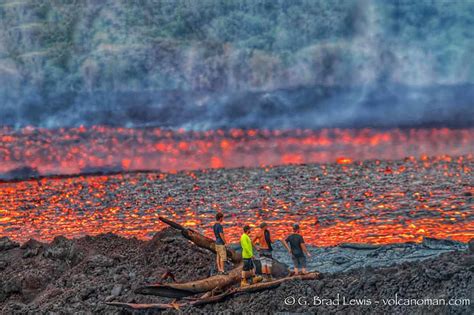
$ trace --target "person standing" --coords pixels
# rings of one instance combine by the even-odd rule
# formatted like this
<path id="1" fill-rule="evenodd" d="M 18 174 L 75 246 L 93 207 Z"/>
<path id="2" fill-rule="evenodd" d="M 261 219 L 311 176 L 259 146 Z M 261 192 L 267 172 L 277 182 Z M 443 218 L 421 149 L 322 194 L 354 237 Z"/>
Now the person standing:
<path id="1" fill-rule="evenodd" d="M 219 212 L 216 215 L 216 221 L 213 227 L 213 229 L 216 241 L 215 243 L 216 255 L 216 262 L 218 274 L 225 274 L 225 261 L 227 260 L 226 243 L 224 231 L 222 224 L 224 217 L 223 213 Z"/>
<path id="2" fill-rule="evenodd" d="M 306 260 L 306 256 L 311 257 L 310 253 L 308 251 L 303 238 L 300 232 L 300 228 L 298 224 L 293 224 L 293 234 L 289 235 L 283 243 L 285 247 L 288 251 L 292 257 L 294 265 L 294 274 L 297 275 L 301 269 L 301 274 L 306 274 L 306 267 L 307 263 Z"/>
<path id="3" fill-rule="evenodd" d="M 266 223 L 262 222 L 260 225 L 260 230 L 253 240 L 253 244 L 256 245 L 259 252 L 262 269 L 262 274 L 266 280 L 272 280 L 272 270 L 271 272 L 272 264 L 272 243 L 271 239 L 270 232 Z"/>
<path id="4" fill-rule="evenodd" d="M 241 287 L 249 285 L 247 279 L 252 277 L 252 284 L 262 281 L 262 277 L 256 276 L 255 273 L 255 269 L 253 261 L 253 249 L 252 242 L 249 235 L 250 231 L 250 227 L 247 225 L 243 227 L 243 233 L 240 239 L 240 243 L 242 250 L 243 267 L 242 272 Z"/>

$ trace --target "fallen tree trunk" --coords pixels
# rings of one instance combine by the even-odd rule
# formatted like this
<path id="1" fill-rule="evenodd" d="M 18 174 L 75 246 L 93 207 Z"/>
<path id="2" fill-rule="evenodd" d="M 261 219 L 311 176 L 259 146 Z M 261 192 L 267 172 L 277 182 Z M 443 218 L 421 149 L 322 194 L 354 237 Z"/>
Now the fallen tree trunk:
<path id="1" fill-rule="evenodd" d="M 279 286 L 283 283 L 288 281 L 297 280 L 315 280 L 321 277 L 320 273 L 316 272 L 312 272 L 304 275 L 291 276 L 266 282 L 262 282 L 248 286 L 235 288 L 227 291 L 221 294 L 210 297 L 203 298 L 192 301 L 187 304 L 188 305 L 196 306 L 218 302 L 236 294 L 248 293 L 252 293 L 266 290 L 273 289 Z"/>
<path id="2" fill-rule="evenodd" d="M 303 275 L 291 276 L 267 282 L 258 283 L 244 287 L 241 287 L 228 290 L 221 294 L 212 296 L 208 296 L 188 302 L 164 304 L 157 303 L 153 304 L 139 304 L 129 303 L 113 302 L 105 303 L 108 305 L 127 308 L 133 310 L 154 310 L 177 309 L 187 306 L 196 306 L 219 302 L 233 295 L 241 293 L 252 293 L 275 288 L 285 282 L 295 280 L 312 280 L 319 279 L 321 276 L 317 271 Z"/>
<path id="3" fill-rule="evenodd" d="M 214 240 L 199 233 L 191 229 L 185 227 L 171 220 L 167 219 L 163 217 L 159 217 L 160 220 L 166 224 L 176 229 L 180 230 L 183 236 L 194 243 L 198 246 L 209 250 L 216 253 L 215 246 L 215 242 Z M 240 263 L 242 260 L 241 254 L 231 249 L 227 248 L 227 255 L 230 260 L 235 264 Z"/>
<path id="4" fill-rule="evenodd" d="M 231 285 L 239 282 L 241 277 L 242 266 L 238 266 L 232 270 L 226 275 L 218 275 L 203 279 L 182 283 L 154 284 L 141 287 L 136 289 L 135 292 L 139 294 L 152 295 L 173 298 L 181 298 L 191 296 L 200 293 L 202 293 L 214 290 L 221 290 Z"/>
<path id="5" fill-rule="evenodd" d="M 199 233 L 191 229 L 185 227 L 174 221 L 167 219 L 163 217 L 158 217 L 161 221 L 170 226 L 181 231 L 182 235 L 187 239 L 191 241 L 198 246 L 209 250 L 215 253 L 215 242 L 214 240 Z M 287 276 L 289 273 L 288 266 L 282 263 L 277 260 L 273 259 L 272 276 L 279 278 Z M 230 260 L 235 264 L 241 263 L 242 259 L 241 254 L 233 249 L 227 248 L 227 255 Z M 255 259 L 255 263 L 258 274 L 261 269 L 260 262 Z"/>
<path id="6" fill-rule="evenodd" d="M 250 285 L 244 287 L 240 287 L 229 290 L 221 294 L 215 296 L 198 299 L 187 304 L 195 306 L 202 305 L 221 301 L 226 298 L 236 294 L 245 293 L 252 293 L 266 290 L 273 289 L 279 286 L 283 283 L 288 281 L 297 280 L 315 280 L 321 277 L 320 273 L 316 272 L 312 272 L 304 275 L 291 276 L 287 277 L 266 282 L 262 282 Z"/>
<path id="7" fill-rule="evenodd" d="M 320 273 L 316 272 L 312 272 L 302 275 L 289 276 L 287 277 L 266 282 L 262 282 L 244 287 L 237 288 L 235 293 L 243 293 L 243 292 L 247 293 L 256 292 L 273 288 L 278 287 L 281 283 L 286 282 L 292 280 L 315 280 L 321 277 Z"/>

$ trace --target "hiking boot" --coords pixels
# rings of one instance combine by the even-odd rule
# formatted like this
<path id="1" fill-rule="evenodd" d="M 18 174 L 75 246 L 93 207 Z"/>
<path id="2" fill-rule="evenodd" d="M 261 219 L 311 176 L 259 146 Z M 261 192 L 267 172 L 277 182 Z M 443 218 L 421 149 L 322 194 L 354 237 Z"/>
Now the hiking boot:
<path id="1" fill-rule="evenodd" d="M 255 284 L 261 282 L 263 279 L 263 277 L 259 276 L 254 276 L 252 279 L 252 284 Z"/>
<path id="2" fill-rule="evenodd" d="M 244 287 L 245 287 L 249 285 L 249 284 L 246 279 L 242 279 L 241 281 L 241 285 L 239 286 Z"/>

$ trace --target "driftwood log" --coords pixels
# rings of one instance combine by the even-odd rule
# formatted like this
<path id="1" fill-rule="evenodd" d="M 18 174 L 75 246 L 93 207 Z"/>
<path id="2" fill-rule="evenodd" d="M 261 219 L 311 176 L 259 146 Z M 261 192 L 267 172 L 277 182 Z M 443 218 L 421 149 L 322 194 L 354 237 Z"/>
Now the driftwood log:
<path id="1" fill-rule="evenodd" d="M 223 289 L 240 281 L 242 266 L 238 266 L 232 270 L 226 275 L 216 275 L 208 278 L 182 283 L 178 283 L 156 284 L 144 286 L 136 289 L 135 292 L 140 294 L 149 295 L 154 295 L 172 298 L 181 298 L 218 289 Z"/>
<path id="2" fill-rule="evenodd" d="M 284 282 L 298 280 L 313 280 L 318 279 L 322 276 L 317 272 L 313 272 L 303 275 L 290 276 L 267 282 L 259 283 L 243 287 L 232 288 L 220 294 L 211 296 L 207 294 L 200 298 L 194 300 L 177 303 L 167 303 L 140 304 L 116 302 L 108 302 L 107 305 L 126 308 L 132 310 L 157 310 L 174 309 L 178 310 L 183 307 L 190 306 L 196 306 L 218 302 L 237 294 L 252 293 L 276 288 Z"/>

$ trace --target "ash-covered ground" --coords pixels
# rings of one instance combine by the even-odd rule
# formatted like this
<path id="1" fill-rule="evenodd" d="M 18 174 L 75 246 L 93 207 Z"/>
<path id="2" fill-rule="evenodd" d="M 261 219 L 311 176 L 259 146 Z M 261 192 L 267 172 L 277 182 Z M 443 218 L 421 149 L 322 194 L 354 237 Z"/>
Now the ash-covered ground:
<path id="1" fill-rule="evenodd" d="M 307 312 L 330 313 L 334 312 L 367 313 L 434 313 L 471 314 L 474 309 L 474 242 L 469 245 L 453 241 L 427 239 L 421 244 L 396 244 L 376 246 L 364 245 L 345 245 L 322 248 L 311 248 L 313 266 L 323 273 L 323 279 L 311 281 L 295 281 L 286 283 L 275 289 L 258 293 L 238 295 L 216 304 L 206 305 L 199 308 L 190 307 L 180 310 L 189 313 L 213 313 L 226 311 L 234 313 L 275 312 Z M 106 300 L 139 303 L 170 302 L 170 299 L 135 294 L 133 290 L 144 283 L 156 283 L 164 272 L 171 271 L 178 281 L 188 281 L 207 277 L 213 272 L 215 255 L 197 247 L 172 229 L 166 229 L 157 233 L 151 241 L 123 238 L 112 234 L 108 234 L 71 240 L 59 236 L 50 243 L 42 243 L 32 240 L 21 245 L 6 238 L 0 239 L 0 313 L 48 313 L 65 314 L 78 313 L 87 314 L 92 313 L 125 314 L 123 310 L 105 305 Z M 390 304 L 395 297 L 400 301 L 407 299 L 454 299 L 462 305 L 436 305 L 426 306 L 384 305 L 383 298 Z M 370 300 L 371 305 L 344 305 L 343 298 L 346 302 L 352 299 Z M 333 300 L 333 305 L 313 305 L 314 297 Z M 292 297 L 303 297 L 300 304 L 289 305 Z M 284 258 L 285 254 L 277 243 L 277 257 Z M 339 306 L 335 302 L 339 297 Z"/>

